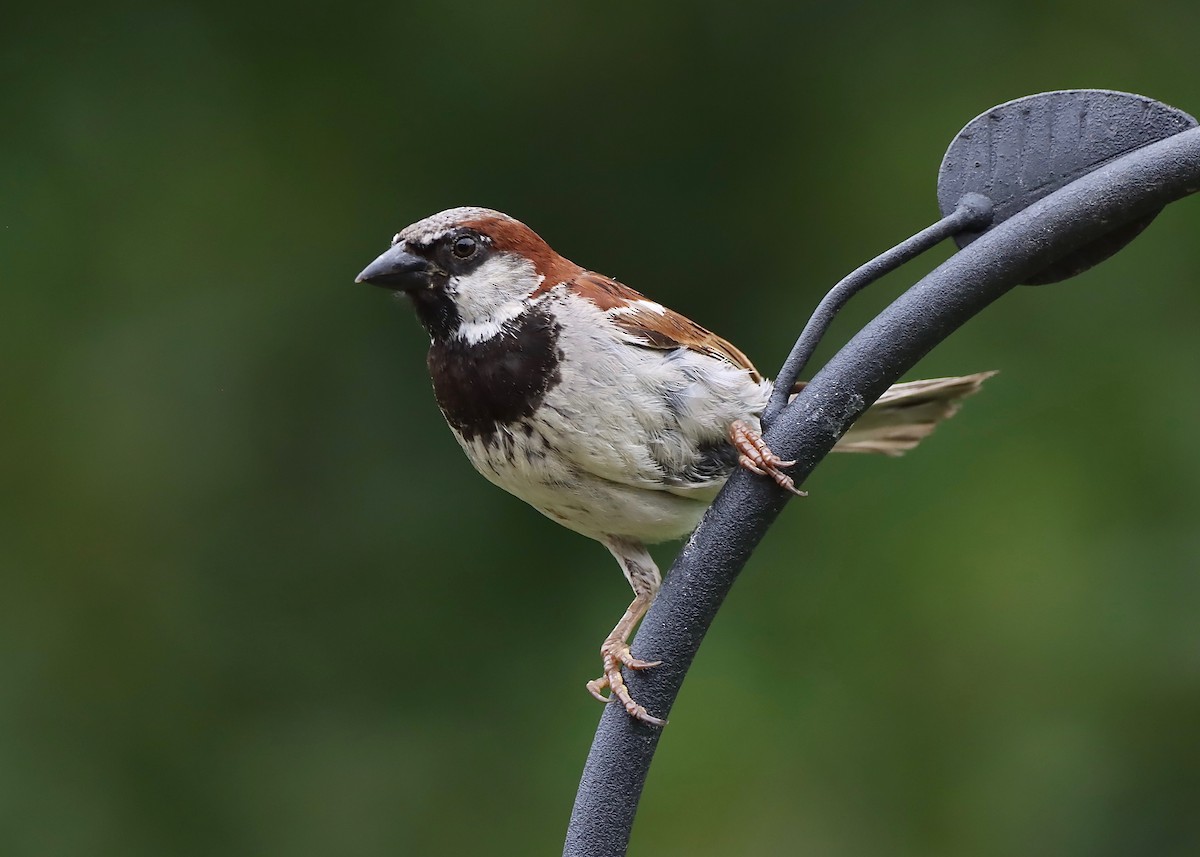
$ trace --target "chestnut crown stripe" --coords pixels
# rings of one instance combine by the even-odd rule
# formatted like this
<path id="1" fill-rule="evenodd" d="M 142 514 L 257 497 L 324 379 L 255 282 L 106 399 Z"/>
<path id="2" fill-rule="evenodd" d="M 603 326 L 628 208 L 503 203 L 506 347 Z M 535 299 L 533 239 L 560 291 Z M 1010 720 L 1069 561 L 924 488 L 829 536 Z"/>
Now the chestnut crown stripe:
<path id="1" fill-rule="evenodd" d="M 460 225 L 473 229 L 486 236 L 496 251 L 514 253 L 530 260 L 543 280 L 533 297 L 583 272 L 582 268 L 558 254 L 539 236 L 531 229 L 520 222 L 504 216 L 490 216 L 465 221 Z"/>

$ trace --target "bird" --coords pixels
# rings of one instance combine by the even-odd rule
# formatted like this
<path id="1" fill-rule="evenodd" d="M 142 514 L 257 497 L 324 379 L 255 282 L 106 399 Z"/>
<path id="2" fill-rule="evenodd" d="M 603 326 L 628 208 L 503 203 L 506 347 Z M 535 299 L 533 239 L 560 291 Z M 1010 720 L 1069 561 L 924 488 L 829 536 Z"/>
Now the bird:
<path id="1" fill-rule="evenodd" d="M 561 525 L 601 543 L 616 558 L 635 596 L 600 648 L 602 675 L 586 683 L 589 692 L 604 703 L 616 699 L 633 718 L 656 727 L 666 724 L 631 697 L 621 670 L 646 670 L 661 663 L 633 657 L 628 640 L 659 592 L 662 577 L 646 545 L 682 538 L 693 530 L 732 472 L 740 466 L 775 482 L 781 489 L 801 495 L 786 469 L 794 463 L 777 457 L 762 439 L 760 418 L 773 387 L 740 349 L 693 321 L 621 283 L 569 261 L 526 225 L 502 212 L 480 207 L 457 207 L 418 220 L 394 235 L 390 246 L 358 275 L 355 282 L 375 285 L 407 297 L 430 338 L 427 364 L 436 401 L 457 442 L 479 474 Z M 898 455 L 913 447 L 992 374 L 984 373 L 895 384 L 841 437 L 833 450 Z"/>

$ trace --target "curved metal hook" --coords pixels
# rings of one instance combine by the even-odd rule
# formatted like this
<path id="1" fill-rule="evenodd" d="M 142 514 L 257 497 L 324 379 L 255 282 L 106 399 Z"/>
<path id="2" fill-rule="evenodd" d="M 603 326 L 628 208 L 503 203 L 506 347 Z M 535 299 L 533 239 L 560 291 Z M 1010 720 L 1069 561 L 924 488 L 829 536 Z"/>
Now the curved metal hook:
<path id="1" fill-rule="evenodd" d="M 991 200 L 979 193 L 968 193 L 961 198 L 955 210 L 945 217 L 861 266 L 839 282 L 827 293 L 811 316 L 781 369 L 762 419 L 766 428 L 787 403 L 792 388 L 835 316 L 854 294 L 942 241 L 959 233 L 985 229 L 992 222 L 993 208 Z"/>

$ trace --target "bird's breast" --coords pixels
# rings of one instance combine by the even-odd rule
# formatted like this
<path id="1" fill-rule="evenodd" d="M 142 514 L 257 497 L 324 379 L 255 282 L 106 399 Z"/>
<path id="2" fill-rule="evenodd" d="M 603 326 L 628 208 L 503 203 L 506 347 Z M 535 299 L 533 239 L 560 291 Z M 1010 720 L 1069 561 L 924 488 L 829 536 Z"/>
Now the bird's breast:
<path id="1" fill-rule="evenodd" d="M 478 438 L 488 442 L 501 430 L 531 416 L 552 389 L 561 382 L 560 366 L 563 358 L 559 345 L 560 326 L 545 308 L 534 305 L 509 323 L 494 336 L 477 342 L 456 338 L 432 342 L 428 357 L 428 365 L 436 399 L 448 423 L 468 442 Z"/>

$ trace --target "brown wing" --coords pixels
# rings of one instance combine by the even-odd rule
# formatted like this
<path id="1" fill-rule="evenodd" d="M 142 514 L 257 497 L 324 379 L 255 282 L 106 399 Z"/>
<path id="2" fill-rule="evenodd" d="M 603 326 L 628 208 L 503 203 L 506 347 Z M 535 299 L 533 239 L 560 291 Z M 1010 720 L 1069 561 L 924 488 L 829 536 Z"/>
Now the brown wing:
<path id="1" fill-rule="evenodd" d="M 613 323 L 623 330 L 635 343 L 644 347 L 667 350 L 686 348 L 702 354 L 724 360 L 747 371 L 756 382 L 763 378 L 746 355 L 727 341 L 685 317 L 650 300 L 634 290 L 612 279 L 587 270 L 567 283 L 567 288 L 574 293 L 587 299 L 608 314 Z"/>

